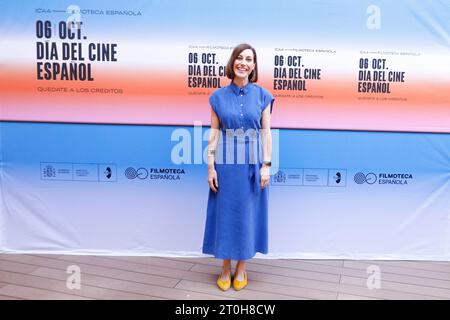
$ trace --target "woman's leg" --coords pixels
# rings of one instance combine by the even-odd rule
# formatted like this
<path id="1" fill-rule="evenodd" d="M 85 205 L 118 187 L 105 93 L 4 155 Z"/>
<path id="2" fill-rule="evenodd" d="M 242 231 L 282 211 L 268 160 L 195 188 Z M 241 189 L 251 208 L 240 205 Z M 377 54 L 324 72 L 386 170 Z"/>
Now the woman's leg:
<path id="1" fill-rule="evenodd" d="M 218 278 L 216 282 L 218 287 L 222 290 L 225 291 L 229 289 L 231 285 L 231 260 L 224 260 L 223 263 L 223 269 L 220 276 Z"/>
<path id="2" fill-rule="evenodd" d="M 235 278 L 240 281 L 243 281 L 244 279 L 244 273 L 246 270 L 246 261 L 242 260 L 243 261 L 238 261 L 237 266 L 236 264 Z"/>
<path id="3" fill-rule="evenodd" d="M 223 260 L 223 268 L 221 278 L 224 281 L 231 277 L 231 260 L 227 259 L 229 260 Z"/>

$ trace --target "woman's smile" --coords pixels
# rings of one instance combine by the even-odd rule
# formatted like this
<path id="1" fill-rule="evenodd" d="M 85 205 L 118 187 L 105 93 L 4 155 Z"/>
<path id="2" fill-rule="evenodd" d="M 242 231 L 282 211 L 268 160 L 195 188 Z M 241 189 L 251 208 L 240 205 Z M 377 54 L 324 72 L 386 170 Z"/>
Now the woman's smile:
<path id="1" fill-rule="evenodd" d="M 235 75 L 239 78 L 245 78 L 249 76 L 255 67 L 253 50 L 247 49 L 241 52 L 238 56 L 234 62 L 234 71 Z"/>

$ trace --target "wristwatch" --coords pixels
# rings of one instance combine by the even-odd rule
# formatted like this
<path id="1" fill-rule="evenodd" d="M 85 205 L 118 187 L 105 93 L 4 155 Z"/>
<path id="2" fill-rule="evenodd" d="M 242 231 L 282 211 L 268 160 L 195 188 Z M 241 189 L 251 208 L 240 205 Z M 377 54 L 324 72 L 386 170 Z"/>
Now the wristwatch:
<path id="1" fill-rule="evenodd" d="M 262 165 L 264 165 L 270 167 L 271 165 L 271 161 L 262 161 Z"/>

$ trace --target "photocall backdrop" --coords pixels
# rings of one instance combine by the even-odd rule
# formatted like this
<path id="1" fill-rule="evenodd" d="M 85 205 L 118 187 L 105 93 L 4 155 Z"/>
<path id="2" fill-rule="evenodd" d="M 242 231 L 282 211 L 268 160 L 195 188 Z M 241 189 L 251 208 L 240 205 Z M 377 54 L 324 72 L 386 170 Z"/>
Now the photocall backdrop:
<path id="1" fill-rule="evenodd" d="M 230 83 L 223 72 L 234 45 L 247 41 L 258 50 L 259 83 L 276 97 L 272 117 L 274 152 L 270 190 L 270 255 L 258 257 L 283 258 L 427 259 L 450 260 L 450 18 L 450 1 L 234 1 L 92 1 L 67 2 L 51 1 L 2 2 L 0 6 L 0 202 L 0 252 L 42 252 L 185 256 L 200 256 L 208 192 L 206 163 L 201 160 L 207 145 L 210 120 L 209 93 Z"/>

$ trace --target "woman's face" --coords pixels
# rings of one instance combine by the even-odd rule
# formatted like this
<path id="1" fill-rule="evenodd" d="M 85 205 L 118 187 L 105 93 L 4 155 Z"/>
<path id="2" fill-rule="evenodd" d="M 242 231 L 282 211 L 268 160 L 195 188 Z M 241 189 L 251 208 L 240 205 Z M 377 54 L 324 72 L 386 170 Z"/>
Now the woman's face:
<path id="1" fill-rule="evenodd" d="M 244 49 L 238 56 L 235 60 L 234 63 L 234 72 L 236 77 L 241 78 L 248 78 L 251 73 L 255 67 L 254 56 L 253 51 L 250 49 Z"/>

